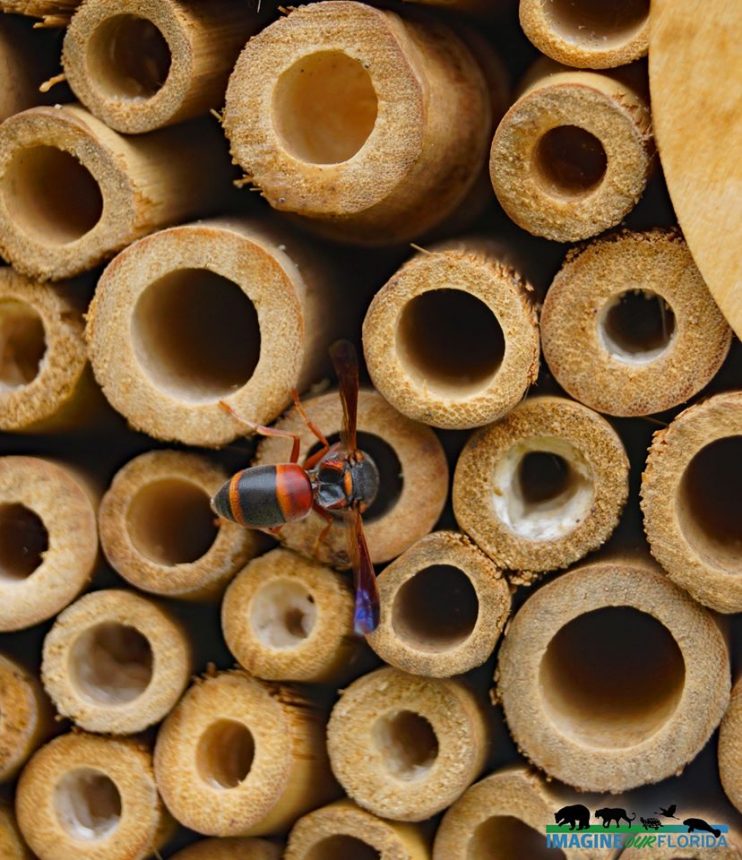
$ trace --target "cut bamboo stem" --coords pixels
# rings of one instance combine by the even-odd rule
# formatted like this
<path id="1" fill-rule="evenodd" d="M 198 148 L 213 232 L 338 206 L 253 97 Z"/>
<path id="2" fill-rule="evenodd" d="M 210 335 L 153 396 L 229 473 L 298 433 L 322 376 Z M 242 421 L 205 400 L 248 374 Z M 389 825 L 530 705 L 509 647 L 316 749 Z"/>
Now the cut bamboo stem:
<path id="1" fill-rule="evenodd" d="M 409 260 L 374 297 L 363 325 L 364 352 L 372 381 L 381 394 L 397 409 L 412 418 L 441 428 L 469 428 L 493 422 L 512 409 L 523 397 L 539 373 L 539 336 L 535 309 L 528 296 L 531 287 L 509 263 L 505 251 L 497 243 L 470 239 L 435 246 Z"/>
<path id="2" fill-rule="evenodd" d="M 224 126 L 235 158 L 273 207 L 306 217 L 336 237 L 359 243 L 398 243 L 427 232 L 450 216 L 473 189 L 486 156 L 487 138 L 491 133 L 491 104 L 485 75 L 465 44 L 451 29 L 434 21 L 413 24 L 394 13 L 343 0 L 299 7 L 252 38 L 238 59 L 227 90 Z"/>
<path id="3" fill-rule="evenodd" d="M 466 444 L 457 463 L 453 486 L 453 508 L 459 526 L 502 568 L 520 573 L 519 580 L 532 580 L 538 573 L 565 567 L 603 544 L 613 532 L 628 496 L 628 460 L 620 438 L 604 418 L 583 405 L 561 397 L 541 396 L 525 400 L 502 420 L 476 433 Z"/>
<path id="4" fill-rule="evenodd" d="M 618 416 L 646 415 L 675 407 L 700 391 L 718 373 L 731 345 L 731 331 L 702 279 L 681 236 L 675 231 L 652 230 L 642 233 L 625 232 L 596 240 L 570 253 L 548 291 L 541 316 L 541 332 L 545 359 L 558 382 L 569 394 L 595 410 Z"/>
<path id="5" fill-rule="evenodd" d="M 328 749 L 334 773 L 350 797 L 360 806 L 381 817 L 404 821 L 422 821 L 445 809 L 474 781 L 484 765 L 489 745 L 489 729 L 484 709 L 472 691 L 460 681 L 416 677 L 387 666 L 363 677 L 349 686 L 333 709 L 328 726 Z"/>
<path id="6" fill-rule="evenodd" d="M 616 793 L 678 774 L 700 751 L 720 722 L 729 701 L 730 674 L 728 646 L 713 616 L 674 584 L 650 560 L 617 557 L 580 566 L 548 583 L 529 598 L 510 624 L 499 653 L 497 689 L 512 736 L 522 752 L 549 775 L 581 790 Z"/>
<path id="7" fill-rule="evenodd" d="M 376 499 L 364 515 L 365 532 L 372 560 L 376 563 L 391 560 L 432 530 L 442 511 L 448 491 L 448 467 L 441 443 L 430 428 L 412 421 L 399 413 L 375 391 L 360 391 L 358 401 L 358 445 L 377 465 L 380 477 L 380 488 Z M 344 523 L 333 523 L 323 541 L 317 541 L 327 523 L 313 511 L 306 519 L 288 524 L 281 529 L 281 538 L 288 547 L 335 567 L 350 567 Z M 343 422 L 341 401 L 336 391 L 306 401 L 304 405 L 309 419 L 315 423 L 331 442 L 337 441 Z M 317 438 L 293 408 L 276 426 L 300 436 L 300 463 L 318 446 Z M 288 463 L 291 441 L 274 437 L 261 441 L 256 460 L 261 464 Z"/>
<path id="8" fill-rule="evenodd" d="M 190 452 L 159 450 L 145 453 L 133 459 L 118 472 L 101 502 L 99 521 L 102 547 L 110 563 L 121 576 L 137 588 L 156 594 L 185 599 L 217 599 L 228 581 L 261 547 L 258 535 L 231 523 L 215 520 L 208 501 L 229 476 L 224 470 L 204 457 Z"/>
<path id="9" fill-rule="evenodd" d="M 655 434 L 642 479 L 641 501 L 646 535 L 652 552 L 674 582 L 687 590 L 698 601 L 720 612 L 731 613 L 742 611 L 742 496 L 742 391 L 721 393 L 680 413 L 667 428 Z"/>
<path id="10" fill-rule="evenodd" d="M 231 671 L 197 681 L 166 720 L 159 732 L 154 754 L 158 787 L 166 804 L 178 822 L 205 835 L 224 836 L 264 835 L 284 831 L 302 814 L 337 797 L 338 792 L 329 767 L 325 744 L 325 714 L 312 699 L 308 688 L 299 689 L 262 682 L 241 671 Z"/>
<path id="11" fill-rule="evenodd" d="M 0 855 L 7 860 L 31 860 L 31 855 L 18 830 L 13 813 L 8 809 L 0 807 Z"/>
<path id="12" fill-rule="evenodd" d="M 719 736 L 718 755 L 719 771 L 722 785 L 727 796 L 738 811 L 742 812 L 742 677 L 734 685 L 729 706 L 722 722 Z"/>
<path id="13" fill-rule="evenodd" d="M 337 335 L 343 316 L 327 312 L 336 299 L 333 278 L 315 251 L 285 228 L 249 219 L 195 223 L 156 233 L 127 248 L 104 270 L 87 319 L 91 364 L 109 402 L 136 427 L 158 438 L 196 445 L 219 446 L 230 442 L 247 431 L 219 408 L 219 400 L 225 399 L 239 414 L 256 423 L 269 424 L 291 401 L 291 390 L 308 388 L 327 368 L 327 348 Z"/>
<path id="14" fill-rule="evenodd" d="M 171 856 L 171 860 L 279 860 L 283 856 L 281 845 L 258 838 L 214 838 L 202 840 L 182 850 Z"/>
<path id="15" fill-rule="evenodd" d="M 617 80 L 599 73 L 567 70 L 554 64 L 540 62 L 528 76 L 526 89 L 501 120 L 492 144 L 490 170 L 494 190 L 502 207 L 516 224 L 536 235 L 563 242 L 585 239 L 616 225 L 630 212 L 643 193 L 651 166 L 652 144 L 650 112 L 646 103 L 638 94 Z"/>
<path id="16" fill-rule="evenodd" d="M 189 126 L 162 130 L 143 137 L 124 138 L 77 105 L 37 107 L 10 117 L 0 126 L 0 251 L 21 273 L 54 281 L 88 270 L 146 233 L 191 216 L 206 214 L 225 204 L 231 189 L 231 172 L 220 133 L 211 119 L 195 121 Z"/>
<path id="17" fill-rule="evenodd" d="M 61 613 L 44 640 L 42 674 L 44 686 L 60 713 L 88 731 L 116 734 L 132 734 L 158 722 L 172 709 L 187 685 L 191 668 L 190 645 L 185 632 L 166 612 L 154 603 L 132 592 L 111 589 L 94 592 L 83 597 Z"/>
<path id="18" fill-rule="evenodd" d="M 509 586 L 494 563 L 466 537 L 455 532 L 441 531 L 426 536 L 384 569 L 378 580 L 381 611 L 381 624 L 368 638 L 369 644 L 386 663 L 413 674 L 437 677 L 448 677 L 466 672 L 484 663 L 493 651 L 508 617 L 511 601 Z"/>
<path id="19" fill-rule="evenodd" d="M 37 679 L 16 662 L 0 654 L 0 740 L 0 783 L 10 780 L 34 751 L 51 732 L 53 725 L 52 710 Z M 0 834 L 0 847 L 3 838 Z M 3 826 L 0 821 L 0 833 Z M 0 851 L 0 856 L 7 856 Z"/>
<path id="20" fill-rule="evenodd" d="M 83 0 L 0 0 L 0 10 L 4 13 L 19 14 L 33 17 L 53 19 L 53 26 L 65 26 L 76 9 Z"/>
<path id="21" fill-rule="evenodd" d="M 90 488 L 74 472 L 46 460 L 23 456 L 0 457 L 0 632 L 16 631 L 35 625 L 57 613 L 73 600 L 89 580 L 96 562 L 98 549 L 95 510 Z"/>

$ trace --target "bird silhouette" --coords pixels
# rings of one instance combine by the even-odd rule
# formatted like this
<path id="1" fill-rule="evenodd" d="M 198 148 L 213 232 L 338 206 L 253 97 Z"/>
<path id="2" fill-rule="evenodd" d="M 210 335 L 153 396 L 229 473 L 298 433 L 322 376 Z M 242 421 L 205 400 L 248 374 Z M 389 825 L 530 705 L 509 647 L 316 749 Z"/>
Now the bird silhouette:
<path id="1" fill-rule="evenodd" d="M 676 809 L 678 805 L 674 804 L 665 809 L 660 807 L 659 811 L 655 814 L 661 814 L 663 817 L 678 818 L 675 814 Z"/>

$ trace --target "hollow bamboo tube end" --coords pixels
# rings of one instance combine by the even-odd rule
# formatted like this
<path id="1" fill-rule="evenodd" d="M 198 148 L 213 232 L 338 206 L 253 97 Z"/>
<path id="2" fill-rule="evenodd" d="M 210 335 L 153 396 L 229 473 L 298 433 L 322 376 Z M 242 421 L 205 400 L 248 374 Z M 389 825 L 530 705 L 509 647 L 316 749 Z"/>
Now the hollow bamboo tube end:
<path id="1" fill-rule="evenodd" d="M 730 703 L 721 725 L 719 737 L 718 757 L 719 771 L 723 788 L 727 796 L 738 811 L 742 812 L 742 678 L 736 682 L 732 691 Z"/>
<path id="2" fill-rule="evenodd" d="M 714 617 L 674 584 L 651 561 L 617 558 L 583 565 L 551 581 L 533 594 L 511 621 L 499 653 L 497 689 L 511 733 L 522 752 L 549 775 L 581 790 L 616 793 L 678 774 L 701 750 L 721 720 L 729 699 L 729 652 Z"/>
<path id="3" fill-rule="evenodd" d="M 223 836 L 265 835 L 286 829 L 302 814 L 337 797 L 337 788 L 329 770 L 324 739 L 324 714 L 303 691 L 260 681 L 239 670 L 196 681 L 159 730 L 155 754 L 155 768 L 161 796 L 176 819 L 186 826 L 206 835 Z"/>
<path id="4" fill-rule="evenodd" d="M 480 431 L 467 442 L 457 463 L 453 486 L 453 507 L 458 524 L 501 568 L 520 572 L 522 579 L 531 579 L 536 573 L 563 568 L 602 545 L 614 530 L 628 495 L 628 460 L 620 438 L 604 418 L 581 404 L 560 397 L 542 396 L 526 399 L 502 420 Z"/>
<path id="5" fill-rule="evenodd" d="M 469 428 L 489 423 L 503 416 L 521 400 L 539 372 L 539 338 L 535 310 L 528 297 L 529 287 L 519 274 L 502 261 L 495 246 L 472 240 L 438 245 L 408 261 L 374 297 L 364 322 L 363 333 L 365 359 L 374 385 L 393 406 L 411 418 L 442 428 Z"/>
<path id="6" fill-rule="evenodd" d="M 31 860 L 31 855 L 18 830 L 15 818 L 12 812 L 8 809 L 0 807 L 0 855 L 7 860 Z"/>
<path id="7" fill-rule="evenodd" d="M 675 231 L 653 230 L 641 233 L 624 232 L 600 239 L 570 253 L 547 293 L 540 320 L 545 359 L 559 384 L 577 399 L 595 410 L 618 416 L 645 415 L 666 410 L 688 400 L 711 380 L 725 359 L 731 343 L 731 331 L 703 281 L 681 236 Z"/>
<path id="8" fill-rule="evenodd" d="M 381 620 L 379 627 L 368 638 L 369 644 L 385 662 L 409 673 L 437 677 L 448 677 L 463 673 L 483 663 L 491 654 L 507 619 L 511 602 L 509 586 L 494 563 L 466 537 L 454 532 L 435 532 L 420 540 L 388 566 L 379 577 Z"/>
<path id="9" fill-rule="evenodd" d="M 0 730 L 0 783 L 9 781 L 50 731 L 52 711 L 37 680 L 17 663 L 0 654 Z"/>
<path id="10" fill-rule="evenodd" d="M 172 855 L 171 860 L 279 860 L 283 856 L 281 846 L 263 839 L 255 838 L 236 838 L 215 838 L 202 840 Z"/>
<path id="11" fill-rule="evenodd" d="M 460 681 L 417 677 L 386 666 L 363 677 L 347 687 L 333 710 L 328 725 L 328 749 L 334 773 L 350 797 L 360 806 L 381 817 L 404 821 L 422 821 L 449 806 L 477 776 L 483 767 L 488 750 L 489 732 L 484 711 L 474 694 Z"/>
<path id="12" fill-rule="evenodd" d="M 490 160 L 491 179 L 500 204 L 515 223 L 532 234 L 563 242 L 577 241 L 597 234 L 619 223 L 638 201 L 644 191 L 651 164 L 651 121 L 648 106 L 635 92 L 614 79 L 600 73 L 562 70 L 558 67 L 539 74 L 501 120 L 493 141 Z"/>
<path id="13" fill-rule="evenodd" d="M 261 544 L 257 534 L 232 523 L 217 521 L 210 507 L 210 500 L 228 476 L 224 470 L 203 457 L 189 452 L 158 450 L 143 454 L 133 459 L 118 472 L 101 502 L 99 520 L 102 547 L 110 563 L 121 576 L 137 588 L 156 594 L 187 599 L 209 599 L 219 595 L 227 581 L 259 551 Z"/>
<path id="14" fill-rule="evenodd" d="M 645 531 L 652 553 L 673 580 L 700 602 L 720 612 L 731 613 L 742 611 L 742 499 L 739 494 L 742 483 L 742 390 L 716 395 L 681 412 L 667 428 L 655 434 L 642 479 L 641 500 Z"/>

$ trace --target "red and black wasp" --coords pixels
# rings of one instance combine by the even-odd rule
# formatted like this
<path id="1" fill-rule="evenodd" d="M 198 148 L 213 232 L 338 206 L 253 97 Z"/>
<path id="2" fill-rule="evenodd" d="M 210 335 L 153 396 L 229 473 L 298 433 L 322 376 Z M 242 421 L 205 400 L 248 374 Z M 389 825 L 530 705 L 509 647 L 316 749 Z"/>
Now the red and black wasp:
<path id="1" fill-rule="evenodd" d="M 379 472 L 373 460 L 358 448 L 356 429 L 359 382 L 357 357 L 353 345 L 347 341 L 339 341 L 332 346 L 330 353 L 337 374 L 344 417 L 341 441 L 331 445 L 321 431 L 307 416 L 297 394 L 293 392 L 295 407 L 304 421 L 321 443 L 321 448 L 299 464 L 300 439 L 298 435 L 282 430 L 257 425 L 240 417 L 224 401 L 220 405 L 249 429 L 260 435 L 286 437 L 292 440 L 290 463 L 251 467 L 237 473 L 218 490 L 211 503 L 213 510 L 221 517 L 251 528 L 275 530 L 287 523 L 304 518 L 313 510 L 323 517 L 327 524 L 320 541 L 338 515 L 345 519 L 355 584 L 354 629 L 360 635 L 372 632 L 379 624 L 379 600 L 375 574 L 365 538 L 361 515 L 373 502 L 379 490 Z"/>

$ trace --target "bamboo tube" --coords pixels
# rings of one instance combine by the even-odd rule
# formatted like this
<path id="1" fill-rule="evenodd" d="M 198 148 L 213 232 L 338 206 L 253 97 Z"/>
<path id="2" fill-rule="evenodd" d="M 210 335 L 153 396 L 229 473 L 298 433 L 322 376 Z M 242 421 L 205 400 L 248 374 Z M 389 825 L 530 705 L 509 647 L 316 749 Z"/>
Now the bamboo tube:
<path id="1" fill-rule="evenodd" d="M 718 757 L 719 772 L 723 788 L 728 798 L 738 811 L 742 812 L 742 677 L 734 685 L 729 706 L 722 722 L 719 736 Z"/>
<path id="2" fill-rule="evenodd" d="M 46 45 L 39 35 L 32 32 L 30 22 L 20 20 L 4 13 L 0 18 L 0 79 L 4 81 L 0 97 L 0 123 L 11 115 L 40 103 L 43 99 L 38 87 L 48 78 L 51 71 L 51 50 L 48 57 L 44 57 Z"/>
<path id="3" fill-rule="evenodd" d="M 258 26 L 258 16 L 253 4 L 235 4 L 227 0 L 214 0 L 196 7 L 177 0 L 118 0 L 114 7 L 106 0 L 87 0 L 73 17 L 65 37 L 62 61 L 66 78 L 79 100 L 96 116 L 112 128 L 125 133 L 146 132 L 206 113 L 221 106 L 229 75 L 241 49 Z"/>
<path id="4" fill-rule="evenodd" d="M 134 593 L 112 588 L 87 594 L 60 614 L 44 640 L 42 672 L 44 686 L 60 713 L 88 731 L 116 734 L 132 734 L 158 722 L 172 709 L 187 685 L 191 666 L 190 646 L 184 630 L 160 606 Z"/>
<path id="5" fill-rule="evenodd" d="M 0 654 L 0 783 L 10 780 L 17 772 L 26 760 L 48 735 L 53 724 L 51 708 L 36 678 L 15 662 Z M 7 856 L 0 851 L 0 858 Z M 0 834 L 0 846 L 3 838 Z"/>
<path id="6" fill-rule="evenodd" d="M 499 653 L 497 689 L 513 739 L 527 757 L 553 777 L 582 790 L 616 793 L 679 773 L 703 747 L 719 723 L 729 700 L 729 652 L 713 616 L 693 601 L 648 560 L 619 557 L 583 565 L 545 584 L 529 598 L 510 624 Z"/>
<path id="7" fill-rule="evenodd" d="M 555 378 L 568 393 L 591 408 L 617 416 L 645 415 L 665 410 L 688 400 L 710 381 L 722 365 L 731 344 L 731 331 L 702 279 L 680 234 L 674 231 L 651 230 L 643 233 L 625 232 L 597 240 L 569 254 L 547 293 L 540 320 L 544 355 Z"/>
<path id="8" fill-rule="evenodd" d="M 141 240 L 118 255 L 102 276 L 88 315 L 90 358 L 97 378 L 110 402 L 131 424 L 155 437 L 195 445 L 219 446 L 245 434 L 245 428 L 223 412 L 217 403 L 223 398 L 240 414 L 259 424 L 271 423 L 290 402 L 292 388 L 305 389 L 327 369 L 327 349 L 337 333 L 343 314 L 328 313 L 336 298 L 332 278 L 316 252 L 286 229 L 248 218 L 190 224 L 160 232 Z"/>
<path id="9" fill-rule="evenodd" d="M 215 838 L 205 839 L 193 844 L 171 856 L 171 860 L 279 860 L 282 856 L 282 850 L 279 844 L 262 839 L 254 838 Z"/>
<path id="10" fill-rule="evenodd" d="M 225 836 L 264 835 L 284 830 L 305 812 L 338 796 L 327 759 L 324 737 L 325 716 L 311 698 L 309 690 L 264 683 L 238 670 L 197 681 L 162 725 L 155 749 L 155 765 L 158 787 L 166 804 L 179 823 L 206 835 Z"/>
<path id="11" fill-rule="evenodd" d="M 227 645 L 237 660 L 251 675 L 268 680 L 342 684 L 369 667 L 369 654 L 365 641 L 353 634 L 354 595 L 347 579 L 329 568 L 284 549 L 276 549 L 251 561 L 227 588 L 222 605 L 222 628 Z"/>
<path id="12" fill-rule="evenodd" d="M 420 826 L 381 819 L 362 809 L 348 799 L 344 799 L 309 813 L 296 822 L 291 832 L 285 856 L 286 860 L 370 860 L 430 860 L 429 840 Z"/>
<path id="13" fill-rule="evenodd" d="M 466 537 L 456 532 L 440 531 L 427 535 L 384 569 L 378 580 L 381 611 L 381 624 L 368 638 L 369 644 L 386 663 L 413 674 L 437 677 L 448 677 L 466 672 L 486 661 L 493 651 L 509 615 L 511 600 L 509 586 L 494 563 Z"/>
<path id="14" fill-rule="evenodd" d="M 14 816 L 10 810 L 0 807 L 0 856 L 7 860 L 31 860 L 31 855 L 27 848 L 18 831 Z"/>
<path id="15" fill-rule="evenodd" d="M 585 239 L 616 225 L 635 205 L 643 193 L 650 169 L 652 152 L 651 119 L 647 104 L 639 95 L 619 81 L 599 73 L 567 70 L 550 64 L 539 64 L 529 75 L 527 88 L 508 111 L 498 127 L 492 144 L 490 170 L 494 190 L 502 207 L 516 224 L 536 235 L 563 242 Z"/>
<path id="16" fill-rule="evenodd" d="M 642 479 L 641 500 L 645 531 L 652 553 L 673 580 L 700 602 L 720 612 L 729 613 L 742 611 L 742 512 L 740 490 L 742 483 L 742 391 L 721 393 L 680 413 L 667 428 L 655 434 Z"/>
<path id="17" fill-rule="evenodd" d="M 109 562 L 122 577 L 137 588 L 156 594 L 185 599 L 213 599 L 220 596 L 227 582 L 261 547 L 256 533 L 223 521 L 215 521 L 208 501 L 229 476 L 223 469 L 201 456 L 190 452 L 158 450 L 145 453 L 133 459 L 118 472 L 101 502 L 99 520 L 102 547 Z"/>
<path id="18" fill-rule="evenodd" d="M 376 499 L 364 515 L 365 532 L 372 560 L 377 564 L 394 558 L 430 531 L 440 516 L 448 492 L 448 467 L 441 443 L 430 428 L 416 423 L 398 413 L 377 392 L 361 390 L 358 399 L 358 445 L 377 465 L 380 477 L 380 488 Z M 317 540 L 327 523 L 313 511 L 306 519 L 288 524 L 281 529 L 281 538 L 288 547 L 334 567 L 350 567 L 344 523 L 334 523 L 322 542 Z M 337 392 L 330 392 L 306 401 L 304 405 L 308 416 L 332 442 L 337 441 L 342 425 L 342 408 Z M 299 462 L 303 462 L 311 451 L 317 447 L 317 439 L 294 409 L 275 426 L 299 434 L 301 443 Z M 288 462 L 291 441 L 274 437 L 263 440 L 258 449 L 256 463 L 271 464 Z"/>
<path id="19" fill-rule="evenodd" d="M 443 243 L 413 257 L 378 292 L 371 303 L 363 326 L 364 354 L 374 386 L 395 408 L 412 418 L 441 428 L 469 428 L 492 422 L 511 410 L 522 398 L 539 373 L 539 336 L 535 309 L 527 293 L 532 289 L 509 264 L 502 248 L 496 243 L 470 239 L 464 241 Z"/>
<path id="20" fill-rule="evenodd" d="M 547 4 L 541 0 L 520 0 L 519 13 L 521 26 L 530 41 L 544 54 L 565 65 L 580 68 L 602 69 L 625 65 L 647 54 L 649 31 L 649 0 L 614 0 L 606 3 L 593 0 L 551 0 Z"/>
<path id="21" fill-rule="evenodd" d="M 273 207 L 306 217 L 335 237 L 366 244 L 402 242 L 435 227 L 451 215 L 473 189 L 484 161 L 493 118 L 486 77 L 468 48 L 451 29 L 435 21 L 414 24 L 390 12 L 343 0 L 313 4 L 296 9 L 251 39 L 238 59 L 227 90 L 224 127 L 235 158 Z"/>
<path id="22" fill-rule="evenodd" d="M 387 666 L 360 678 L 345 690 L 332 712 L 328 726 L 328 749 L 333 771 L 350 798 L 360 806 L 381 817 L 410 822 L 422 821 L 446 808 L 474 781 L 484 765 L 489 745 L 489 729 L 484 710 L 471 690 L 460 681 L 417 677 Z"/>
<path id="23" fill-rule="evenodd" d="M 0 0 L 0 11 L 4 13 L 18 14 L 47 19 L 50 26 L 65 26 L 76 9 L 83 0 Z"/>
<path id="24" fill-rule="evenodd" d="M 520 572 L 520 581 L 533 579 L 537 573 L 565 567 L 604 543 L 616 526 L 628 495 L 628 461 L 621 440 L 606 420 L 593 411 L 564 397 L 540 396 L 525 400 L 502 420 L 472 435 L 458 459 L 453 484 L 453 506 L 458 525 L 502 568 Z"/>
<path id="25" fill-rule="evenodd" d="M 69 470 L 46 460 L 23 456 L 0 457 L 0 632 L 17 631 L 34 625 L 56 614 L 75 598 L 90 578 L 97 558 L 97 538 L 94 506 L 84 481 Z"/>
<path id="26" fill-rule="evenodd" d="M 124 138 L 77 105 L 37 107 L 10 117 L 0 126 L 0 252 L 19 272 L 44 279 L 57 280 L 88 270 L 144 234 L 190 216 L 205 214 L 224 204 L 230 191 L 230 169 L 219 133 L 211 120 L 195 121 L 188 128 L 165 129 L 144 137 Z"/>

